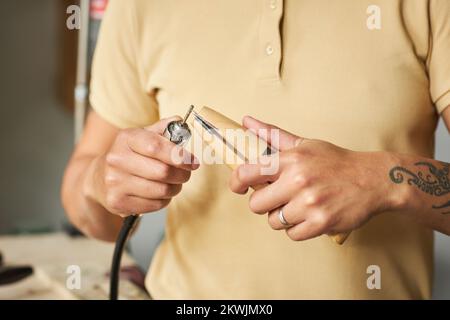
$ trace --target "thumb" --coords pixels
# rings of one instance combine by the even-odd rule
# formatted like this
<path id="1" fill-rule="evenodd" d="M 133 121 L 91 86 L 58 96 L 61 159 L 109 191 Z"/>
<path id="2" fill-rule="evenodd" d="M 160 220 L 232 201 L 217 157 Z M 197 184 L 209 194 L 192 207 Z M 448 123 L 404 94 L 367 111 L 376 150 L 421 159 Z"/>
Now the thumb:
<path id="1" fill-rule="evenodd" d="M 162 119 L 157 122 L 156 122 L 151 125 L 144 127 L 145 130 L 151 131 L 159 134 L 162 135 L 167 126 L 170 122 L 175 121 L 182 120 L 182 118 L 178 116 L 175 116 L 171 117 Z"/>
<path id="2" fill-rule="evenodd" d="M 245 116 L 243 119 L 243 127 L 252 131 L 258 136 L 264 140 L 277 150 L 281 151 L 293 148 L 299 144 L 304 139 L 300 137 L 289 132 L 279 128 L 273 125 L 265 123 L 261 121 L 249 116 Z"/>

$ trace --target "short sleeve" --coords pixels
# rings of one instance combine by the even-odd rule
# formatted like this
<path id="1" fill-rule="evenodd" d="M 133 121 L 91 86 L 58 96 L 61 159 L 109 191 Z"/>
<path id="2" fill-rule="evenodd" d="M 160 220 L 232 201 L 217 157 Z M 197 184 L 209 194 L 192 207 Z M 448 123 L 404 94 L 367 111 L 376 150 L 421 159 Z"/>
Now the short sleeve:
<path id="1" fill-rule="evenodd" d="M 430 81 L 430 91 L 432 99 L 439 113 L 443 112 L 446 107 L 450 105 L 450 0 L 430 0 L 430 11 L 431 39 L 431 49 L 428 64 L 428 69 Z"/>
<path id="2" fill-rule="evenodd" d="M 150 124 L 158 120 L 158 107 L 155 99 L 145 91 L 143 72 L 139 64 L 137 45 L 137 28 L 138 22 L 135 15 L 135 0 L 110 0 L 100 30 L 93 62 L 90 89 L 90 103 L 93 109 L 104 119 L 119 128 L 140 127 Z"/>

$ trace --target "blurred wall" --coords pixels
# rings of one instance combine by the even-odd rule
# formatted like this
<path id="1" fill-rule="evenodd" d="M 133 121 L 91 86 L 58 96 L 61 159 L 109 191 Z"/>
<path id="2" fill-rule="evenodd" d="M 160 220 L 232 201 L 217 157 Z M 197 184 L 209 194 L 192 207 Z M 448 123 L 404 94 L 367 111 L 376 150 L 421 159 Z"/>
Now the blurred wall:
<path id="1" fill-rule="evenodd" d="M 59 25 L 58 16 L 66 12 L 58 12 L 58 0 L 2 0 L 0 4 L 0 38 L 2 42 L 0 53 L 0 147 L 1 151 L 0 164 L 2 175 L 0 182 L 0 232 L 54 228 L 59 227 L 64 219 L 64 215 L 59 198 L 59 191 L 61 176 L 72 146 L 72 116 L 57 102 L 59 52 L 61 47 L 61 29 L 66 25 Z"/>
<path id="2" fill-rule="evenodd" d="M 436 299 L 450 299 L 450 237 L 439 233 L 435 232 L 435 268 L 434 291 L 433 297 Z M 447 162 L 450 162 L 450 136 L 443 122 L 441 120 L 436 136 L 436 159 Z"/>
<path id="3" fill-rule="evenodd" d="M 62 173 L 72 147 L 72 116 L 58 103 L 56 91 L 58 78 L 58 50 L 61 45 L 58 28 L 65 27 L 58 24 L 56 0 L 2 0 L 0 4 L 0 38 L 2 42 L 0 53 L 0 146 L 1 153 L 0 164 L 2 175 L 0 182 L 0 233 L 24 230 L 58 228 L 65 219 L 59 199 L 59 190 Z M 132 240 L 133 254 L 145 269 L 148 265 L 152 254 L 163 234 L 164 213 L 145 216 L 139 230 Z M 435 298 L 450 299 L 450 237 L 437 234 L 436 241 L 436 259 Z M 441 122 L 437 136 L 437 158 L 450 163 L 450 137 Z"/>

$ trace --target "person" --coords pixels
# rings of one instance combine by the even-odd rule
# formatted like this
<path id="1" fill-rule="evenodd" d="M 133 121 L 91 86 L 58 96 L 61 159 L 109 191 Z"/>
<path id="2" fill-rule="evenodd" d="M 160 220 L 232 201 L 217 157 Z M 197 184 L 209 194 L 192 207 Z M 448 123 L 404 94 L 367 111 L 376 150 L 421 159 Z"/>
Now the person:
<path id="1" fill-rule="evenodd" d="M 165 237 L 152 260 L 146 284 L 154 299 L 426 299 L 431 297 L 433 265 L 433 230 L 450 235 L 450 207 L 449 164 L 434 160 L 434 133 L 440 116 L 450 126 L 450 9 L 448 0 L 405 1 L 398 0 L 362 2 L 358 0 L 342 1 L 314 0 L 189 1 L 113 0 L 109 4 L 100 32 L 93 65 L 90 99 L 93 111 L 89 114 L 84 132 L 67 166 L 62 187 L 62 200 L 70 220 L 88 236 L 114 242 L 125 216 L 136 213 L 151 213 L 168 206 Z M 244 127 L 252 130 L 280 128 L 280 141 L 270 141 L 269 136 L 261 136 L 279 150 L 279 170 L 270 175 L 262 175 L 258 163 L 240 165 L 233 173 L 226 166 L 174 162 L 170 154 L 179 148 L 161 136 L 174 115 L 183 115 L 190 104 L 210 107 L 234 119 L 243 119 Z M 335 244 L 326 234 L 353 231 L 342 246 Z M 250 186 L 267 182 L 271 183 L 255 192 L 247 192 Z"/>

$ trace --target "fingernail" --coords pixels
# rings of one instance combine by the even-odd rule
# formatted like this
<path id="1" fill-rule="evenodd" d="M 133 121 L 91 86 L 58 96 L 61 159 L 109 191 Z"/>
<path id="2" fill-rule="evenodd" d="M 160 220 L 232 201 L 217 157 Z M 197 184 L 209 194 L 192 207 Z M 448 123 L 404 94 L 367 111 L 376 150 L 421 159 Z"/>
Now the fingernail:
<path id="1" fill-rule="evenodd" d="M 191 168 L 194 170 L 198 169 L 200 165 L 198 158 L 191 154 L 190 160 L 191 162 Z"/>
<path id="2" fill-rule="evenodd" d="M 195 157 L 192 164 L 192 166 L 191 164 L 193 170 L 194 170 L 198 169 L 200 165 L 197 159 Z"/>

